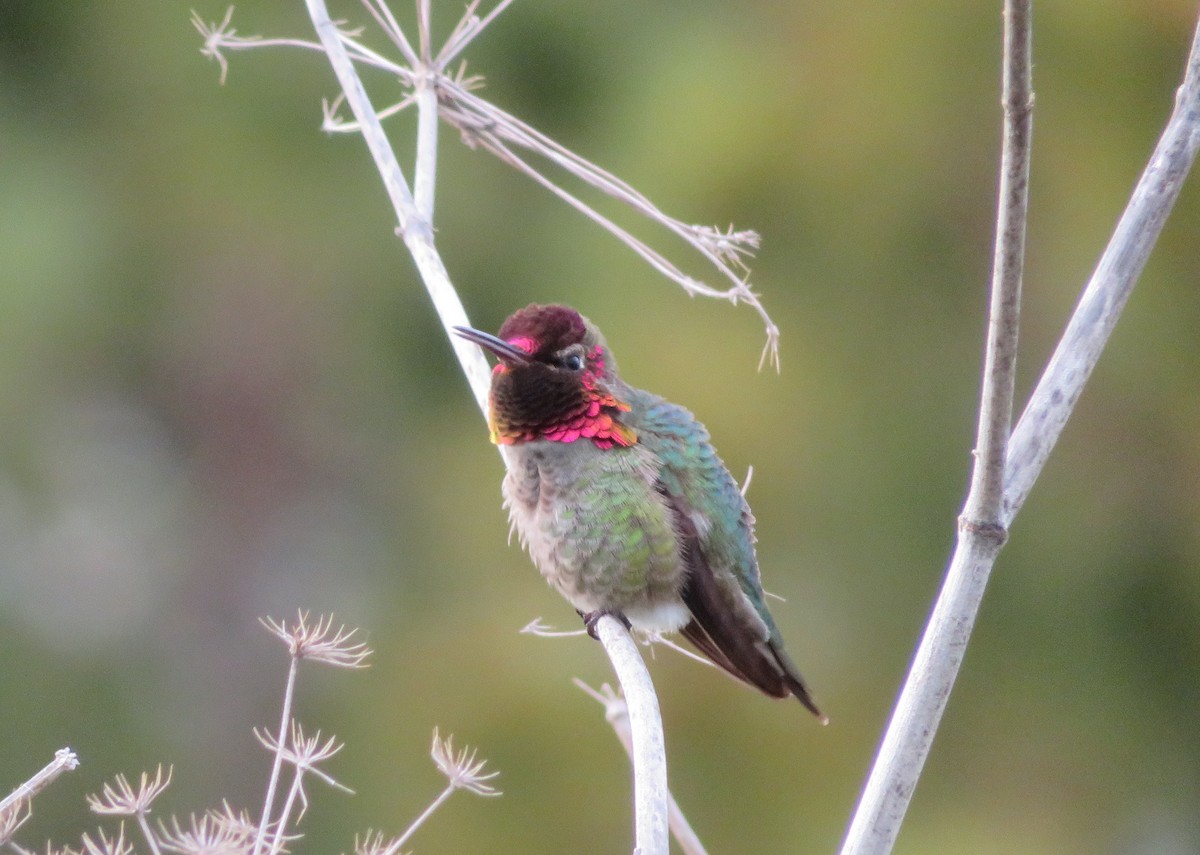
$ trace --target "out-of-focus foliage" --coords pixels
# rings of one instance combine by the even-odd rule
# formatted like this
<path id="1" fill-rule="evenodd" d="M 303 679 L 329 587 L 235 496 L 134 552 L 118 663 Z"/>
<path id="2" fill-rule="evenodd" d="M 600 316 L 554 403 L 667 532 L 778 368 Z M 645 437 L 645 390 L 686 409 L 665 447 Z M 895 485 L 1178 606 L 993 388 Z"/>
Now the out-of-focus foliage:
<path id="1" fill-rule="evenodd" d="M 320 134 L 320 98 L 337 90 L 320 55 L 285 49 L 235 55 L 223 88 L 180 2 L 54 3 L 8 0 L 0 11 L 0 787 L 17 783 L 69 744 L 84 764 L 40 798 L 22 841 L 69 840 L 92 825 L 82 798 L 115 774 L 175 763 L 175 781 L 155 811 L 258 806 L 268 765 L 249 728 L 275 720 L 287 659 L 255 620 L 309 607 L 366 629 L 376 657 L 366 673 L 301 673 L 299 716 L 348 743 L 330 770 L 359 795 L 315 791 L 303 852 L 349 851 L 356 830 L 400 830 L 442 785 L 425 752 L 434 724 L 477 746 L 501 774 L 502 800 L 455 799 L 414 842 L 418 852 L 624 852 L 631 846 L 628 766 L 596 707 L 569 680 L 611 680 L 601 649 L 587 639 L 552 641 L 517 634 L 535 615 L 566 627 L 576 620 L 506 537 L 498 459 L 402 245 L 362 141 Z M 629 379 L 689 406 L 707 422 L 726 461 L 739 477 L 751 463 L 763 572 L 788 644 L 834 722 L 822 730 L 795 704 L 775 704 L 671 653 L 652 662 L 666 720 L 673 789 L 711 852 L 831 851 L 840 838 L 944 568 L 967 478 L 989 269 L 999 120 L 999 3 L 602 3 L 520 0 L 468 52 L 492 99 L 624 177 L 677 217 L 763 232 L 754 280 L 782 329 L 783 374 L 755 373 L 762 333 L 752 312 L 686 298 L 552 196 L 446 134 L 439 178 L 438 243 L 475 323 L 489 329 L 530 300 L 571 302 L 603 326 Z M 907 853 L 1174 853 L 1200 850 L 1200 295 L 1200 197 L 1193 177 L 1064 439 L 1012 531 L 898 850 Z M 1169 112 L 1197 9 L 1186 0 L 1048 1 L 1035 9 L 1036 117 L 1020 394 L 1035 380 Z M 309 36 L 301 2 L 240 4 L 238 32 Z M 462 6 L 436 0 L 433 13 L 446 28 Z M 226 8 L 195 7 L 209 21 Z"/>

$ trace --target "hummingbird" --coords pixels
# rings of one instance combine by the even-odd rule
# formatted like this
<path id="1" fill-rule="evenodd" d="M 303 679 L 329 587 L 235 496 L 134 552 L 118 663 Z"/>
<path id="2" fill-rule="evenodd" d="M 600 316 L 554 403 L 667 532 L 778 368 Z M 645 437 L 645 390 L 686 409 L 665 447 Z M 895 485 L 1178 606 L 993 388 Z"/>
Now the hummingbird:
<path id="1" fill-rule="evenodd" d="M 687 409 L 625 383 L 600 329 L 568 306 L 531 304 L 508 317 L 496 336 L 470 327 L 454 327 L 456 333 L 498 357 L 491 378 L 488 418 L 491 442 L 507 447 L 503 495 L 513 528 L 543 576 L 581 614 L 591 634 L 600 615 L 613 614 L 628 626 L 652 633 L 679 632 L 704 655 L 732 676 L 775 698 L 795 697 L 825 724 L 826 720 L 789 655 L 765 601 L 755 550 L 754 519 L 741 490 L 712 446 L 708 431 Z"/>

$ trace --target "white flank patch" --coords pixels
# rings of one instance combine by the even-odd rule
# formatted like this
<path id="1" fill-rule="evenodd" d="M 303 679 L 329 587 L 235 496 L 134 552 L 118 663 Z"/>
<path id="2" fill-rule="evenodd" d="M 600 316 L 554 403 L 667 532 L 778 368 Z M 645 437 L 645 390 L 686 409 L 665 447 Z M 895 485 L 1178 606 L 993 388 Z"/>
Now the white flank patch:
<path id="1" fill-rule="evenodd" d="M 634 628 L 653 633 L 675 632 L 687 624 L 691 618 L 690 612 L 681 601 L 649 605 L 628 607 L 622 612 Z"/>

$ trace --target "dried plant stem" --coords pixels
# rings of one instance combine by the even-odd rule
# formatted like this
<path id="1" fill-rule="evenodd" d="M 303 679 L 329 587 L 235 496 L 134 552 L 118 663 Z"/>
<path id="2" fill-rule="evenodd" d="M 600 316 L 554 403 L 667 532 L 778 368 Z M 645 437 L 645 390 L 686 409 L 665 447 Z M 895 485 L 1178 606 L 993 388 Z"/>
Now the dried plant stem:
<path id="1" fill-rule="evenodd" d="M 32 797 L 47 787 L 65 771 L 71 771 L 77 768 L 79 762 L 74 752 L 67 747 L 56 751 L 54 759 L 11 793 L 0 802 L 0 815 L 17 803 Z"/>
<path id="2" fill-rule="evenodd" d="M 968 534 L 1003 539 L 1003 524 L 1000 514 L 1007 446 L 1011 425 L 1014 393 L 1028 201 L 1028 189 L 1034 102 L 1031 49 L 1032 29 L 1030 0 L 1006 0 L 1004 9 L 1003 92 L 1004 131 L 990 307 L 972 483 L 962 516 Z"/>
<path id="3" fill-rule="evenodd" d="M 277 788 L 280 780 L 287 736 L 291 722 L 291 712 L 300 658 L 293 654 L 290 661 L 283 702 L 279 729 L 277 733 L 273 764 L 264 801 L 261 819 L 256 832 L 252 855 L 259 855 L 272 822 L 272 816 Z M 275 831 L 276 839 L 284 833 L 281 824 Z"/>
<path id="4" fill-rule="evenodd" d="M 404 832 L 389 845 L 385 851 L 384 855 L 393 855 L 398 852 L 403 844 L 408 841 L 411 837 L 442 805 L 455 791 L 455 786 L 451 783 L 443 790 L 409 826 Z"/>
<path id="5" fill-rule="evenodd" d="M 1008 436 L 1012 397 L 1012 366 L 1015 356 L 1030 122 L 1030 16 L 1028 0 L 1006 0 L 1004 68 L 1005 132 L 993 291 L 975 470 L 960 524 L 957 549 L 842 849 L 843 855 L 883 855 L 892 849 L 958 671 L 991 569 L 1012 523 L 1054 445 L 1131 292 L 1200 148 L 1200 25 L 1195 36 L 1183 85 L 1177 92 L 1175 109 L 1083 296 L 1012 437 Z"/>
<path id="6" fill-rule="evenodd" d="M 623 698 L 616 694 L 608 684 L 604 684 L 599 692 L 579 679 L 574 679 L 575 684 L 581 689 L 604 706 L 606 718 L 626 753 L 633 759 L 633 741 L 628 707 Z M 673 796 L 669 795 L 668 814 L 669 829 L 679 847 L 685 855 L 707 855 L 707 851 Z"/>
<path id="7" fill-rule="evenodd" d="M 389 194 L 399 221 L 398 232 L 411 254 L 479 406 L 486 415 L 490 372 L 480 348 L 449 332 L 453 326 L 471 326 L 463 306 L 434 244 L 432 220 L 435 183 L 438 105 L 432 86 L 417 82 L 418 136 L 416 198 L 409 190 L 402 171 L 379 120 L 323 0 L 305 0 L 314 26 Z M 634 737 L 635 807 L 638 844 L 642 855 L 667 855 L 667 796 L 665 748 L 657 699 L 648 673 L 629 632 L 615 619 L 607 618 L 597 622 L 599 636 L 629 700 Z M 421 61 L 416 68 L 425 70 L 430 85 L 435 69 L 429 65 L 428 5 L 419 11 L 427 26 L 422 27 Z"/>
<path id="8" fill-rule="evenodd" d="M 283 834 L 283 830 L 289 827 L 297 802 L 303 799 L 303 782 L 304 768 L 298 766 L 294 769 L 292 781 L 280 812 L 276 825 L 279 830 L 275 835 L 267 855 L 278 855 L 283 852 L 286 841 Z M 300 813 L 304 813 L 303 806 Z"/>
<path id="9" fill-rule="evenodd" d="M 78 767 L 79 762 L 73 751 L 67 747 L 57 751 L 53 760 L 0 801 L 0 846 L 10 840 L 11 836 L 31 814 L 33 797 L 50 785 L 65 771 L 72 771 Z"/>
<path id="10" fill-rule="evenodd" d="M 144 812 L 136 814 L 136 819 L 140 831 L 152 855 L 161 855 L 161 850 L 158 843 L 157 837 L 150 826 L 148 818 Z"/>

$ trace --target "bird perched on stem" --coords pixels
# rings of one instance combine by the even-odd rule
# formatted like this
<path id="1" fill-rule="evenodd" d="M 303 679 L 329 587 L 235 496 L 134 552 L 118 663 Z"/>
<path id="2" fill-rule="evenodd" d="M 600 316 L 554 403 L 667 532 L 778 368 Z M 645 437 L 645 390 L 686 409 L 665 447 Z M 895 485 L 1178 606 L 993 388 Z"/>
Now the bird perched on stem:
<path id="1" fill-rule="evenodd" d="M 624 383 L 602 333 L 590 322 L 569 306 L 533 304 L 510 315 L 496 335 L 460 326 L 455 332 L 496 355 L 489 398 L 489 424 L 492 442 L 510 447 L 503 492 L 513 525 L 541 573 L 581 614 L 591 631 L 598 616 L 611 613 L 633 627 L 655 633 L 679 631 L 708 658 L 730 674 L 775 698 L 793 696 L 824 722 L 766 607 L 754 546 L 753 517 L 740 489 L 710 444 L 708 432 L 686 409 Z"/>

